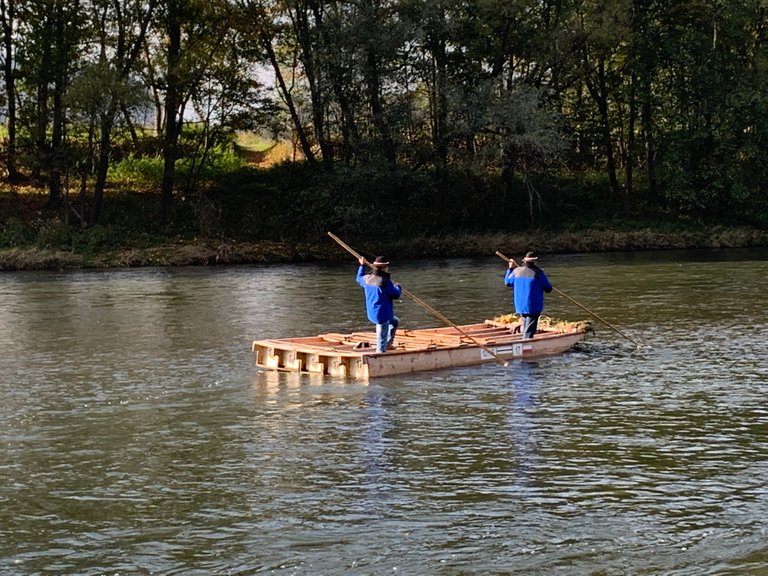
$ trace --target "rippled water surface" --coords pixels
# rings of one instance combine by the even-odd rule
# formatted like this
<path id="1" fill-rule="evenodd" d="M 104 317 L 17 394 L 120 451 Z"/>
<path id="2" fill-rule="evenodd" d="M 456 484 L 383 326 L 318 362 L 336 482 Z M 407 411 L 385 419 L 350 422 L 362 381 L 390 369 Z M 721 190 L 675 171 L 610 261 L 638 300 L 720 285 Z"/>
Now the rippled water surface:
<path id="1" fill-rule="evenodd" d="M 612 324 L 615 330 L 595 321 L 596 333 L 575 351 L 539 361 L 430 372 L 359 383 L 256 371 L 250 349 L 252 339 L 367 329 L 353 265 L 296 265 L 15 274 L 0 274 L 0 574 L 289 574 L 762 575 L 768 573 L 768 403 L 768 289 L 768 251 L 743 250 L 556 256 L 541 261 L 556 286 Z M 395 262 L 393 276 L 456 323 L 465 323 L 509 312 L 509 293 L 502 283 L 503 261 L 491 259 Z M 414 303 L 404 300 L 396 309 L 406 328 L 440 324 Z M 547 313 L 557 318 L 588 319 L 589 315 L 554 293 L 547 298 Z"/>

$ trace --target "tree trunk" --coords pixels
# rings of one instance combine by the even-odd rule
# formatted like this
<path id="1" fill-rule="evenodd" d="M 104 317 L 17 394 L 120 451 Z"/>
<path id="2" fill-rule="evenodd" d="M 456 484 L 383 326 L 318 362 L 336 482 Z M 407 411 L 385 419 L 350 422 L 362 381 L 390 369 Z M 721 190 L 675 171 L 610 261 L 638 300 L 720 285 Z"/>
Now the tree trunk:
<path id="1" fill-rule="evenodd" d="M 648 192 L 651 203 L 659 200 L 659 194 L 658 185 L 655 168 L 655 157 L 656 153 L 655 149 L 654 134 L 652 123 L 652 105 L 650 101 L 650 94 L 643 101 L 641 109 L 641 120 L 643 137 L 645 144 L 646 168 L 648 183 Z"/>
<path id="2" fill-rule="evenodd" d="M 66 36 L 66 28 L 63 2 L 59 1 L 56 6 L 54 71 L 51 147 L 51 154 L 49 158 L 49 206 L 58 207 L 61 202 L 61 187 L 64 135 L 65 112 L 63 100 L 68 76 L 68 44 Z"/>
<path id="3" fill-rule="evenodd" d="M 429 12 L 425 24 L 427 30 L 425 48 L 430 59 L 428 84 L 430 96 L 432 143 L 432 150 L 436 172 L 438 180 L 443 180 L 447 169 L 448 155 L 448 124 L 447 120 L 448 112 L 447 91 L 449 86 L 448 73 L 448 67 L 449 61 L 447 52 L 446 27 L 447 16 L 444 4 L 438 3 Z M 443 197 L 437 197 L 436 202 L 441 202 Z"/>
<path id="4" fill-rule="evenodd" d="M 147 81 L 150 90 L 155 111 L 155 128 L 158 139 L 163 131 L 163 107 L 158 88 L 158 83 L 155 76 L 153 63 L 149 52 L 145 43 L 144 48 L 145 64 L 148 76 Z"/>
<path id="5" fill-rule="evenodd" d="M 445 52 L 445 42 L 441 40 L 434 43 L 433 51 L 434 63 L 433 108 L 433 148 L 435 156 L 435 163 L 438 175 L 443 175 L 447 169 L 448 157 L 447 118 L 447 100 L 446 96 L 447 84 L 447 56 Z"/>
<path id="6" fill-rule="evenodd" d="M 167 220 L 173 201 L 173 192 L 175 180 L 175 164 L 177 157 L 179 126 L 178 114 L 181 100 L 180 87 L 180 80 L 178 74 L 181 46 L 181 31 L 180 12 L 181 8 L 174 0 L 169 1 L 169 12 L 167 26 L 168 37 L 167 70 L 167 84 L 164 107 L 163 158 L 164 162 L 161 192 L 161 217 L 163 221 Z"/>
<path id="7" fill-rule="evenodd" d="M 92 203 L 90 213 L 86 214 L 84 201 L 82 218 L 91 227 L 98 223 L 103 204 L 111 152 L 111 132 L 119 110 L 121 111 L 129 127 L 134 147 L 139 149 L 139 140 L 130 117 L 130 113 L 123 101 L 118 100 L 117 94 L 112 94 L 109 107 L 100 117 L 99 155 L 96 164 L 96 178 Z M 156 5 L 156 0 L 151 0 L 145 5 L 146 11 L 139 24 L 137 35 L 130 41 L 132 45 L 128 46 L 129 40 L 126 34 L 128 29 L 132 29 L 131 25 L 122 19 L 124 11 L 120 9 L 120 3 L 116 2 L 120 31 L 116 42 L 117 48 L 114 54 L 113 63 L 115 69 L 119 71 L 121 79 L 127 79 L 135 63 L 139 56 L 143 45 L 147 27 Z M 102 33 L 101 42 L 102 55 L 107 52 L 107 35 Z M 92 151 L 89 156 L 92 160 L 94 156 Z"/>
<path id="8" fill-rule="evenodd" d="M 133 121 L 131 117 L 130 112 L 126 107 L 124 103 L 121 102 L 120 105 L 121 112 L 128 128 L 131 138 L 132 145 L 134 150 L 139 151 L 141 146 L 141 143 Z"/>
<path id="9" fill-rule="evenodd" d="M 378 132 L 381 142 L 382 153 L 388 164 L 394 168 L 396 164 L 396 156 L 395 145 L 388 125 L 385 118 L 381 97 L 381 85 L 379 60 L 373 46 L 368 45 L 367 54 L 366 78 L 367 82 L 369 99 L 374 125 Z"/>
<path id="10" fill-rule="evenodd" d="M 49 76 L 48 70 L 42 66 L 41 75 L 37 83 L 36 98 L 35 151 L 36 155 L 39 160 L 34 163 L 32 171 L 32 176 L 38 183 L 42 183 L 42 167 L 49 153 L 47 139 L 48 117 Z M 43 55 L 42 62 L 47 62 L 50 57 L 50 47 L 47 41 L 43 49 Z"/>
<path id="11" fill-rule="evenodd" d="M 628 98 L 628 105 L 629 107 L 627 132 L 628 136 L 624 164 L 625 162 L 625 182 L 624 205 L 624 210 L 627 214 L 630 210 L 631 200 L 633 196 L 633 183 L 635 156 L 635 143 L 636 139 L 635 134 L 637 110 L 636 89 L 637 78 L 633 73 L 630 78 L 630 86 Z"/>
<path id="12" fill-rule="evenodd" d="M 342 149 L 343 158 L 347 163 L 351 160 L 357 143 L 359 139 L 353 111 L 348 95 L 344 89 L 342 72 L 335 58 L 327 57 L 324 63 L 331 82 L 331 86 L 341 113 Z M 323 17 L 320 3 L 316 0 L 310 0 L 310 5 L 315 21 L 315 28 L 321 31 L 324 49 L 333 49 L 333 42 L 329 37 L 327 29 L 323 22 Z"/>
<path id="13" fill-rule="evenodd" d="M 104 193 L 105 189 L 109 164 L 111 141 L 111 133 L 112 127 L 117 110 L 117 106 L 114 102 L 109 110 L 102 116 L 100 131 L 99 152 L 99 157 L 96 169 L 96 181 L 94 187 L 93 199 L 88 220 L 89 225 L 93 226 L 98 222 L 103 204 Z"/>
<path id="14" fill-rule="evenodd" d="M 58 207 L 61 202 L 61 169 L 63 141 L 64 118 L 63 101 L 63 87 L 58 80 L 54 85 L 53 104 L 53 113 L 51 143 L 50 153 L 48 161 L 49 177 L 49 192 L 48 205 L 51 207 Z"/>
<path id="15" fill-rule="evenodd" d="M 597 64 L 597 81 L 596 85 L 589 81 L 587 76 L 587 86 L 594 100 L 597 104 L 601 127 L 601 133 L 606 159 L 606 170 L 609 181 L 609 185 L 611 194 L 614 198 L 618 197 L 620 190 L 616 170 L 614 147 L 611 136 L 611 128 L 608 105 L 608 98 L 604 59 L 600 58 Z"/>
<path id="16" fill-rule="evenodd" d="M 295 20 L 297 38 L 301 47 L 301 58 L 304 68 L 309 88 L 312 109 L 312 113 L 315 135 L 321 151 L 323 164 L 329 166 L 333 164 L 334 156 L 332 148 L 326 134 L 325 119 L 325 109 L 323 84 L 319 75 L 319 71 L 315 65 L 314 44 L 311 37 L 308 18 L 303 5 L 296 7 Z"/>
<path id="17" fill-rule="evenodd" d="M 293 122 L 300 144 L 304 156 L 309 163 L 314 165 L 317 162 L 299 116 L 291 94 L 286 84 L 274 51 L 271 40 L 266 34 L 262 34 L 262 42 L 274 71 L 279 87 L 288 108 L 290 116 Z"/>
<path id="18" fill-rule="evenodd" d="M 658 201 L 659 197 L 655 171 L 655 156 L 654 133 L 652 122 L 652 112 L 653 102 L 652 79 L 655 73 L 656 63 L 656 50 L 650 30 L 651 26 L 649 15 L 652 3 L 648 0 L 633 0 L 633 24 L 637 46 L 635 50 L 635 57 L 634 66 L 638 73 L 637 78 L 637 103 L 640 109 L 640 128 L 645 149 L 645 165 L 647 180 L 646 202 L 653 205 Z"/>
<path id="19" fill-rule="evenodd" d="M 15 9 L 14 0 L 0 0 L 0 17 L 2 21 L 4 62 L 4 77 L 7 99 L 7 112 L 8 118 L 7 125 L 8 135 L 6 155 L 6 161 L 9 182 L 18 182 L 19 176 L 16 159 L 16 95 L 13 50 L 13 31 L 15 19 Z"/>

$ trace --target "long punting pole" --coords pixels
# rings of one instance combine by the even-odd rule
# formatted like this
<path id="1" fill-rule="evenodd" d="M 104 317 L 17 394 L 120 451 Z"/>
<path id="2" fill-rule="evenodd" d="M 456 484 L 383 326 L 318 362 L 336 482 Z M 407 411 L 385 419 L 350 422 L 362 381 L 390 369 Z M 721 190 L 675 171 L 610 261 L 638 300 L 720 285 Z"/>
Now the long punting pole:
<path id="1" fill-rule="evenodd" d="M 627 339 L 639 347 L 643 346 L 632 338 L 621 332 L 620 330 L 598 315 L 590 310 L 586 307 L 575 300 L 571 297 L 555 287 L 552 289 L 558 294 L 593 316 L 623 337 Z M 497 250 L 495 254 L 507 262 L 510 262 L 511 259 Z"/>
<path id="2" fill-rule="evenodd" d="M 485 351 L 491 355 L 500 363 L 504 366 L 508 366 L 508 362 L 503 359 L 499 355 L 476 339 L 458 326 L 433 307 L 429 305 L 405 288 L 401 286 L 403 292 L 418 304 L 447 324 L 455 329 L 461 334 L 469 339 Z M 366 265 L 372 268 L 372 265 L 363 257 L 330 231 L 326 233 L 343 248 L 346 250 L 358 260 L 363 259 Z"/>

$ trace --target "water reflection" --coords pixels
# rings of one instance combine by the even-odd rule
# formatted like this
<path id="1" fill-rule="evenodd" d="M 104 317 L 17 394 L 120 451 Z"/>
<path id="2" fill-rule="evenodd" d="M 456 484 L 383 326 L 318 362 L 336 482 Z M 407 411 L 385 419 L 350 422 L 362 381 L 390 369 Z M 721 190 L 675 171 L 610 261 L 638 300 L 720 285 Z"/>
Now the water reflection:
<path id="1" fill-rule="evenodd" d="M 372 385 L 365 394 L 363 412 L 365 421 L 360 450 L 365 469 L 365 484 L 370 496 L 375 498 L 379 494 L 384 494 L 391 488 L 387 483 L 390 466 L 387 450 L 387 440 L 386 435 L 390 426 L 389 419 L 385 405 L 385 394 L 383 389 L 376 385 Z"/>
<path id="2" fill-rule="evenodd" d="M 507 422 L 510 433 L 510 442 L 512 446 L 516 472 L 515 485 L 517 489 L 531 488 L 535 481 L 532 477 L 537 467 L 538 437 L 535 420 L 539 393 L 538 362 L 522 361 L 514 364 L 514 368 L 510 372 L 510 389 L 514 392 Z"/>

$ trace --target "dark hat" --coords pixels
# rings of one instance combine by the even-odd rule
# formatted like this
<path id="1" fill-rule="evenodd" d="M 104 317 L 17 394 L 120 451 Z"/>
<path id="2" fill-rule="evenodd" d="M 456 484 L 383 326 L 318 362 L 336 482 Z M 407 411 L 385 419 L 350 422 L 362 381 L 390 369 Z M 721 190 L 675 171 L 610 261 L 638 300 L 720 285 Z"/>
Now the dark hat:
<path id="1" fill-rule="evenodd" d="M 523 257 L 523 262 L 534 262 L 538 260 L 538 257 L 536 253 L 532 251 L 530 251 Z"/>
<path id="2" fill-rule="evenodd" d="M 377 256 L 373 262 L 372 261 L 372 266 L 376 268 L 384 268 L 390 265 L 390 262 L 386 260 L 383 256 Z"/>

